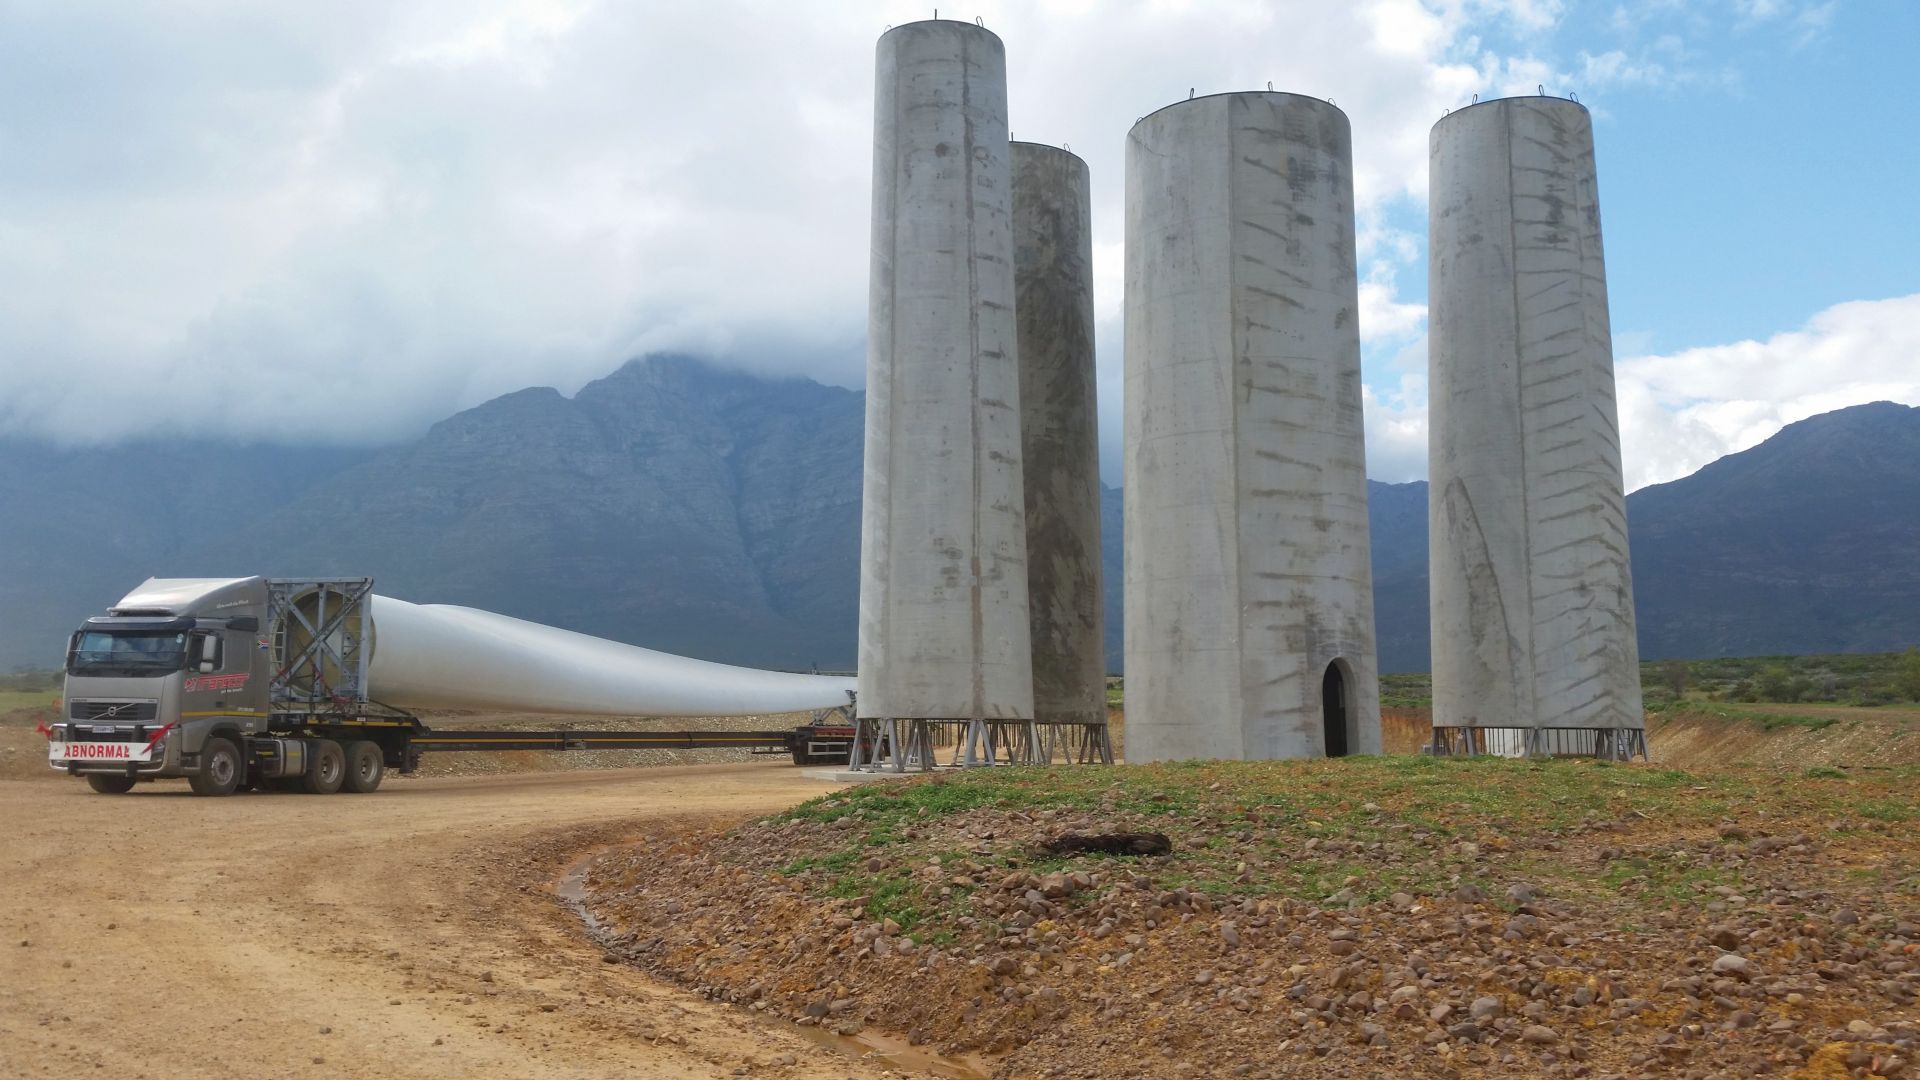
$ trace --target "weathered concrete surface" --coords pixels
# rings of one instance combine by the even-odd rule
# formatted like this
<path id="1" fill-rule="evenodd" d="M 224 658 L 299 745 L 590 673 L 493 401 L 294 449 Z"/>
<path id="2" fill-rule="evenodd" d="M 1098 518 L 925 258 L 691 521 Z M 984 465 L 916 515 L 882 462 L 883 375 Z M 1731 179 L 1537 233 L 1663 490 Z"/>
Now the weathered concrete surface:
<path id="1" fill-rule="evenodd" d="M 863 718 L 1032 718 L 1011 215 L 1011 195 L 1004 50 L 998 37 L 970 22 L 928 21 L 899 26 L 880 37 L 877 49 L 875 152 L 858 674 L 859 712 Z"/>
<path id="2" fill-rule="evenodd" d="M 1322 682 L 1329 665 L 1338 664 L 1346 684 L 1345 739 L 1349 752 L 1378 752 L 1380 739 L 1364 464 L 1349 126 L 1344 114 L 1324 101 L 1289 94 L 1247 93 L 1202 98 L 1170 106 L 1140 121 L 1130 132 L 1127 156 L 1125 618 L 1129 761 L 1310 756 L 1323 753 Z"/>
<path id="3" fill-rule="evenodd" d="M 1029 619 L 1035 720 L 1044 723 L 1097 723 L 1105 720 L 1105 671 L 1089 181 L 1086 163 L 1072 153 L 1050 145 L 1012 143 L 1013 231 L 1027 549 Z"/>
<path id="4" fill-rule="evenodd" d="M 1434 715 L 1435 726 L 1639 728 L 1643 720 L 1593 142 L 1589 114 L 1575 102 L 1545 96 L 1489 101 L 1449 114 L 1431 132 L 1430 243 L 1430 542 Z"/>

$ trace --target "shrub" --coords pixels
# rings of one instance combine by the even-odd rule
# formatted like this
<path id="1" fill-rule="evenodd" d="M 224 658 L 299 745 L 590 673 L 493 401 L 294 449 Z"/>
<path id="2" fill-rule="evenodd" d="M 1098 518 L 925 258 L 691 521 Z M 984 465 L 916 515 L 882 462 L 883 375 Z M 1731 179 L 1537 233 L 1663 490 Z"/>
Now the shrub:
<path id="1" fill-rule="evenodd" d="M 1904 699 L 1920 702 L 1920 647 L 1910 647 L 1899 660 L 1894 679 L 1894 688 Z"/>
<path id="2" fill-rule="evenodd" d="M 1689 685 L 1689 670 L 1686 661 L 1675 659 L 1664 662 L 1661 669 L 1661 677 L 1665 687 L 1675 698 L 1683 697 Z"/>
<path id="3" fill-rule="evenodd" d="M 1762 666 L 1752 684 L 1760 700 L 1775 702 L 1787 702 L 1797 700 L 1797 696 L 1789 697 L 1797 681 L 1785 663 L 1774 663 Z"/>

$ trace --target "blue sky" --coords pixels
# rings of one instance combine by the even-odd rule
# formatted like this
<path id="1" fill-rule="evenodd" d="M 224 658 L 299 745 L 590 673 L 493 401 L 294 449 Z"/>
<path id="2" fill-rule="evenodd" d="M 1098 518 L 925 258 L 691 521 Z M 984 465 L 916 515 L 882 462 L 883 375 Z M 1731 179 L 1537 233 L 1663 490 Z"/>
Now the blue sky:
<path id="1" fill-rule="evenodd" d="M 453 411 L 531 384 L 573 390 L 646 351 L 688 351 L 741 367 L 858 387 L 864 372 L 873 41 L 887 25 L 929 15 L 919 0 L 770 5 L 758 0 L 343 0 L 327 5 L 211 0 L 191 5 L 75 2 L 0 4 L 0 431 L 83 441 L 172 432 L 290 441 L 400 442 Z M 1444 109 L 1487 94 L 1576 91 L 1595 115 L 1628 486 L 1675 478 L 1811 413 L 1885 397 L 1920 405 L 1920 224 L 1909 193 L 1920 170 L 1920 120 L 1905 55 L 1920 38 L 1920 5 L 1904 0 L 1140 0 L 984 0 L 943 15 L 980 18 L 1007 42 L 1012 128 L 1017 138 L 1070 144 L 1092 169 L 1105 478 L 1119 482 L 1123 142 L 1135 118 L 1186 95 L 1265 86 L 1333 98 L 1353 120 L 1371 472 L 1397 482 L 1425 474 L 1425 134 Z M 354 406 L 288 414 L 286 401 L 319 393 Z"/>
<path id="2" fill-rule="evenodd" d="M 1798 326 L 1820 310 L 1840 302 L 1920 290 L 1920 218 L 1904 194 L 1920 177 L 1920 96 L 1903 83 L 1920 35 L 1920 4 L 1896 0 L 1752 6 L 1762 17 L 1700 3 L 1571 3 L 1549 30 L 1521 34 L 1497 25 L 1483 36 L 1500 52 L 1550 57 L 1577 74 L 1581 54 L 1623 53 L 1625 65 L 1645 69 L 1636 77 L 1568 82 L 1594 111 L 1615 333 L 1635 351 L 1667 351 L 1731 341 Z M 1390 221 L 1423 236 L 1424 206 L 1395 205 Z M 1423 274 L 1406 279 L 1403 298 L 1424 297 Z"/>
<path id="3" fill-rule="evenodd" d="M 1483 96 L 1525 90 L 1530 72 L 1553 93 L 1577 92 L 1594 113 L 1616 354 L 1643 407 L 1629 423 L 1629 485 L 1675 478 L 1724 453 L 1750 446 L 1793 418 L 1886 395 L 1914 404 L 1920 362 L 1905 299 L 1920 290 L 1920 220 L 1901 193 L 1920 172 L 1920 105 L 1898 85 L 1912 45 L 1920 40 L 1920 4 L 1894 2 L 1621 0 L 1611 3 L 1522 4 L 1472 21 L 1448 58 L 1481 67 Z M 1407 369 L 1424 363 L 1424 342 L 1410 331 L 1367 342 L 1367 379 L 1377 398 L 1423 415 L 1423 385 L 1401 394 Z M 1425 302 L 1425 205 L 1418 193 L 1402 193 L 1382 201 L 1381 221 L 1419 247 L 1417 257 L 1391 260 L 1397 303 Z M 1425 425 L 1412 422 L 1389 459 L 1375 446 L 1375 475 L 1398 481 L 1425 472 L 1417 453 Z M 1825 334 L 1803 332 L 1832 308 L 1854 313 L 1858 301 L 1893 301 L 1898 311 L 1875 310 Z M 1834 337 L 1865 337 L 1868 328 L 1893 331 L 1875 340 L 1835 342 Z"/>

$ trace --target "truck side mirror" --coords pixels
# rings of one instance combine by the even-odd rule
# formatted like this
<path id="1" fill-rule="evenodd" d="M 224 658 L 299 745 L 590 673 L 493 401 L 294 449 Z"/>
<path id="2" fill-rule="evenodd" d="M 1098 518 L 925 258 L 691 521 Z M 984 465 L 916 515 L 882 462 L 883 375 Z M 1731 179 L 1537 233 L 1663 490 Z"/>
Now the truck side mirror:
<path id="1" fill-rule="evenodd" d="M 209 673 L 217 670 L 220 662 L 222 638 L 217 633 L 202 634 L 197 638 L 196 657 L 198 670 L 202 673 Z"/>

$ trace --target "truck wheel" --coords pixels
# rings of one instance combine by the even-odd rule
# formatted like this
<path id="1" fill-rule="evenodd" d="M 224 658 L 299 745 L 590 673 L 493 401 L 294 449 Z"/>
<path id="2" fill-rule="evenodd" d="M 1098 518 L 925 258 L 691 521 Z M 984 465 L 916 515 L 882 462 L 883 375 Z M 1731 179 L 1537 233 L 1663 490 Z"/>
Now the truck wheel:
<path id="1" fill-rule="evenodd" d="M 135 785 L 135 779 L 129 776 L 102 774 L 89 774 L 86 779 L 93 792 L 104 794 L 123 794 L 129 792 Z"/>
<path id="2" fill-rule="evenodd" d="M 308 767 L 302 779 L 302 788 L 310 794 L 331 794 L 340 790 L 346 774 L 345 756 L 340 743 L 330 739 L 315 739 L 310 742 Z"/>
<path id="3" fill-rule="evenodd" d="M 812 759 L 805 749 L 802 745 L 796 745 L 791 749 L 791 754 L 794 765 L 804 767 L 812 764 Z"/>
<path id="4" fill-rule="evenodd" d="M 345 751 L 345 772 L 343 790 L 352 793 L 370 793 L 378 788 L 384 776 L 384 752 L 378 744 L 370 741 L 356 741 L 347 744 Z"/>
<path id="5" fill-rule="evenodd" d="M 243 774 L 244 767 L 234 743 L 224 738 L 209 738 L 203 746 L 198 770 L 189 778 L 192 791 L 201 796 L 228 796 L 236 790 Z"/>

